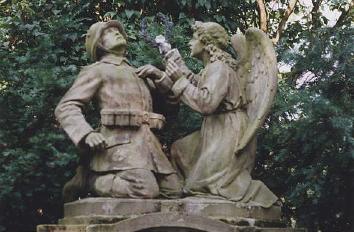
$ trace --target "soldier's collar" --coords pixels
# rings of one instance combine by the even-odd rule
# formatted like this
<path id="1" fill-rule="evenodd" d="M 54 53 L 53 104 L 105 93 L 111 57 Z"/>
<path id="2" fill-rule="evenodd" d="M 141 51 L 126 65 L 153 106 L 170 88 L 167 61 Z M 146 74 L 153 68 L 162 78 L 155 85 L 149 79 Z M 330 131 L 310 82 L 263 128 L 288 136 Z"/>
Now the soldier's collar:
<path id="1" fill-rule="evenodd" d="M 128 65 L 129 63 L 128 58 L 124 57 L 117 56 L 113 54 L 109 54 L 105 56 L 100 60 L 100 62 L 107 63 L 119 66 L 120 65 L 124 62 L 123 61 L 127 63 Z"/>

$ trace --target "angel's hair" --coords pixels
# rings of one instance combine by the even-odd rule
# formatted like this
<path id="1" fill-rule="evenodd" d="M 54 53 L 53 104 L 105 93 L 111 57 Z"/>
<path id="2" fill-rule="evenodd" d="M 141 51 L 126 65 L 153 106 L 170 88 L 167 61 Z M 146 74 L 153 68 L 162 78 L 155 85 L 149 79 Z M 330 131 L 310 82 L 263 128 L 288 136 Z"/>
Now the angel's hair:
<path id="1" fill-rule="evenodd" d="M 236 68 L 236 60 L 232 58 L 232 56 L 223 49 L 226 49 L 230 41 L 230 38 L 226 31 L 222 26 L 217 23 L 213 22 L 208 22 L 204 23 L 199 21 L 196 21 L 192 28 L 196 34 L 198 39 L 205 45 L 205 50 L 209 53 L 211 62 L 215 62 L 215 61 L 219 60 L 225 63 L 235 70 Z"/>
<path id="2" fill-rule="evenodd" d="M 212 44 L 222 49 L 226 48 L 230 40 L 230 39 L 225 29 L 220 25 L 214 22 L 208 22 L 204 23 L 199 21 L 196 21 L 192 28 L 197 35 L 200 40 L 206 45 Z"/>

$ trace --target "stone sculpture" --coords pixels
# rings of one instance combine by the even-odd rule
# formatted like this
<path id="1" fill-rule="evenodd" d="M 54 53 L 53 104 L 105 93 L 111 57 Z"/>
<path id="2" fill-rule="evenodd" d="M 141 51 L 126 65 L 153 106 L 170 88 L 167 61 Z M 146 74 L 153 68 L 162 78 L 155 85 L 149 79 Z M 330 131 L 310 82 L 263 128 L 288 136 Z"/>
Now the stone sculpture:
<path id="1" fill-rule="evenodd" d="M 143 231 L 173 231 L 177 232 L 198 231 L 212 232 L 253 231 L 306 232 L 305 229 L 287 228 L 281 217 L 281 206 L 274 204 L 278 199 L 262 182 L 251 179 L 250 173 L 254 164 L 256 139 L 255 131 L 262 125 L 275 95 L 277 70 L 274 50 L 271 43 L 264 33 L 256 29 L 249 29 L 245 35 L 234 35 L 231 39 L 232 44 L 238 55 L 238 60 L 233 59 L 231 55 L 224 51 L 229 39 L 225 29 L 216 23 L 206 23 L 196 22 L 191 46 L 191 55 L 202 60 L 205 68 L 198 74 L 194 74 L 188 69 L 178 51 L 172 48 L 166 39 L 160 36 L 155 41 L 164 57 L 167 65 L 164 72 L 151 65 L 146 65 L 136 70 L 125 60 L 126 37 L 122 27 L 116 20 L 106 23 L 98 23 L 93 25 L 88 32 L 86 46 L 91 57 L 98 62 L 83 69 L 76 81 L 58 105 L 56 114 L 62 126 L 77 146 L 89 149 L 83 155 L 88 162 L 83 162 L 76 175 L 63 189 L 67 200 L 74 200 L 82 190 L 89 191 L 100 197 L 86 198 L 64 204 L 64 218 L 60 219 L 57 225 L 37 225 L 37 232 L 50 232 Z M 204 118 L 201 130 L 176 141 L 171 147 L 172 165 L 162 153 L 160 144 L 150 130 L 151 127 L 160 127 L 164 121 L 162 116 L 151 112 L 151 99 L 148 86 L 158 88 L 171 101 L 181 101 L 202 114 Z M 101 126 L 98 131 L 93 130 L 85 120 L 80 109 L 95 97 L 101 106 Z M 126 198 L 152 198 L 157 196 L 158 192 L 178 196 L 182 187 L 172 166 L 177 167 L 179 176 L 185 179 L 183 191 L 186 197 L 182 199 L 123 199 Z"/>
<path id="2" fill-rule="evenodd" d="M 84 68 L 72 86 L 61 100 L 56 109 L 55 114 L 62 127 L 74 143 L 82 150 L 82 164 L 78 167 L 76 175 L 65 186 L 63 192 L 65 202 L 73 201 L 81 195 L 86 195 L 90 193 L 94 196 L 108 197 L 151 198 L 157 197 L 160 193 L 171 196 L 180 194 L 181 187 L 174 169 L 163 152 L 160 143 L 150 129 L 155 128 L 160 129 L 163 125 L 165 120 L 164 116 L 152 112 L 152 99 L 150 93 L 151 88 L 155 88 L 155 84 L 142 79 L 137 76 L 135 68 L 131 66 L 125 57 L 127 45 L 127 36 L 121 24 L 117 21 L 95 23 L 89 29 L 86 38 L 86 50 L 95 63 Z M 101 125 L 99 129 L 95 130 L 87 123 L 81 109 L 92 100 L 96 100 L 99 104 L 101 117 Z"/>
<path id="3" fill-rule="evenodd" d="M 162 74 L 157 71 L 155 67 L 147 65 L 138 69 L 139 76 L 143 78 L 148 77 L 160 83 L 166 93 L 173 96 L 204 116 L 201 130 L 176 141 L 171 148 L 171 154 L 173 162 L 181 177 L 185 179 L 184 190 L 185 195 L 204 195 L 216 196 L 253 205 L 259 205 L 266 208 L 270 207 L 277 201 L 277 197 L 260 181 L 252 180 L 251 171 L 254 165 L 256 149 L 256 130 L 262 125 L 275 96 L 277 81 L 277 70 L 275 53 L 271 42 L 263 32 L 257 29 L 249 29 L 245 35 L 239 34 L 232 37 L 231 42 L 238 55 L 238 61 L 224 50 L 228 45 L 229 37 L 225 29 L 217 23 L 209 22 L 205 23 L 196 22 L 193 27 L 194 32 L 192 40 L 190 41 L 191 55 L 201 60 L 205 68 L 197 75 L 188 70 L 176 48 L 170 51 L 164 56 L 167 62 L 166 71 Z"/>

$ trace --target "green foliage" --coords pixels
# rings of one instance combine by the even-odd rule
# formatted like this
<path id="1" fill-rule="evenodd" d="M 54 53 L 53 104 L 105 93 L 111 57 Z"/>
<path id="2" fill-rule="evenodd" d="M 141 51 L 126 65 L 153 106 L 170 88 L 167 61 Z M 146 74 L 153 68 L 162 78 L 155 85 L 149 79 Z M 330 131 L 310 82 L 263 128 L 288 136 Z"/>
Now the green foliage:
<path id="1" fill-rule="evenodd" d="M 284 200 L 286 213 L 288 217 L 296 218 L 299 223 L 305 226 L 311 231 L 353 231 L 353 216 L 351 212 L 354 205 L 352 194 L 354 187 L 354 132 L 353 128 L 354 118 L 354 81 L 352 56 L 354 51 L 353 42 L 353 28 L 327 28 L 314 31 L 311 37 L 311 46 L 304 47 L 295 57 L 295 65 L 296 73 L 306 74 L 314 77 L 311 82 L 305 83 L 300 87 L 295 88 L 290 77 L 280 82 L 276 103 L 273 111 L 268 120 L 267 126 L 263 129 L 259 144 L 259 158 L 258 175 L 266 179 Z"/>
<path id="2" fill-rule="evenodd" d="M 145 44 L 139 36 L 140 24 L 143 17 L 147 16 L 151 25 L 148 30 L 153 36 L 162 32 L 162 25 L 151 22 L 158 11 L 170 16 L 175 24 L 172 44 L 179 49 L 192 71 L 198 72 L 202 67 L 200 63 L 189 57 L 188 42 L 191 36 L 190 24 L 195 20 L 219 22 L 234 34 L 239 27 L 242 32 L 249 27 L 258 25 L 256 1 L 189 0 L 171 1 L 122 0 L 102 1 L 95 0 L 87 1 L 5 0 L 0 2 L 0 193 L 0 231 L 33 231 L 36 224 L 53 223 L 62 216 L 61 188 L 72 175 L 77 163 L 77 152 L 54 119 L 53 111 L 59 100 L 72 83 L 82 66 L 89 64 L 84 48 L 84 35 L 91 24 L 97 21 L 117 19 L 124 23 L 129 39 L 129 59 L 135 67 L 150 63 L 162 68 L 163 64 L 158 51 Z M 353 30 L 350 26 L 350 15 L 336 27 L 326 29 L 322 14 L 319 21 L 295 21 L 289 24 L 277 48 L 278 60 L 293 67 L 292 72 L 282 75 L 274 108 L 260 134 L 257 165 L 254 174 L 262 180 L 283 199 L 285 216 L 289 221 L 291 217 L 311 231 L 351 231 L 353 220 L 353 161 L 354 157 L 353 118 L 354 113 L 353 96 L 354 92 L 353 57 Z M 201 117 L 182 104 L 178 115 L 171 109 L 168 126 L 158 134 L 163 144 L 169 145 L 176 139 L 199 128 Z M 269 33 L 273 34 L 284 10 L 269 11 Z M 343 10 L 345 6 L 339 1 L 327 0 L 332 9 Z M 311 82 L 307 82 L 300 87 L 295 84 L 304 75 L 315 77 Z M 97 115 L 89 106 L 87 118 L 93 123 L 97 121 Z M 297 5 L 295 12 L 305 11 L 302 6 Z M 293 49 L 294 43 L 299 45 L 298 49 Z M 288 1 L 282 0 L 283 5 Z"/>
<path id="3" fill-rule="evenodd" d="M 82 45 L 82 35 L 85 31 L 82 22 L 70 13 L 62 17 L 63 12 L 72 12 L 72 6 L 64 1 L 56 1 L 57 5 L 47 4 L 41 1 L 35 3 L 26 1 L 16 1 L 1 5 L 1 42 L 0 54 L 1 60 L 0 73 L 0 116 L 0 147 L 1 151 L 0 162 L 0 208 L 2 212 L 0 219 L 0 230 L 24 231 L 33 230 L 33 226 L 38 223 L 54 222 L 62 213 L 54 208 L 61 209 L 61 187 L 72 174 L 76 159 L 74 150 L 63 133 L 58 133 L 58 126 L 54 121 L 53 110 L 60 97 L 75 77 L 79 68 L 85 61 Z M 9 218 L 16 218 L 19 220 L 9 220 Z"/>

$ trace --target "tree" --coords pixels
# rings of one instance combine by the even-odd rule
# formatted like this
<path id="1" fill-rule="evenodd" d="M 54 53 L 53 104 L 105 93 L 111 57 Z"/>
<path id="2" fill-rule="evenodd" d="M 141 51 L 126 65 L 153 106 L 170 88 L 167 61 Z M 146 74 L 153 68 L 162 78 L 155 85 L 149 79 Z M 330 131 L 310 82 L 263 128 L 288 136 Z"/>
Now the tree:
<path id="1" fill-rule="evenodd" d="M 258 166 L 257 173 L 273 182 L 274 186 L 284 199 L 285 207 L 288 217 L 296 218 L 299 224 L 306 226 L 311 231 L 353 231 L 353 217 L 350 212 L 354 204 L 353 199 L 350 195 L 354 188 L 353 183 L 354 174 L 353 163 L 354 146 L 353 134 L 354 110 L 353 99 L 354 95 L 353 74 L 353 29 L 351 25 L 352 16 L 348 13 L 352 10 L 353 3 L 343 4 L 333 1 L 313 1 L 313 7 L 307 20 L 290 24 L 278 46 L 279 58 L 282 62 L 293 64 L 291 72 L 284 74 L 281 80 L 277 101 L 273 110 L 262 133 L 259 151 L 261 165 Z M 319 11 L 320 5 L 325 3 L 342 13 L 332 27 L 327 25 L 327 18 Z M 299 43 L 299 49 L 288 52 L 291 44 L 294 39 Z"/>
<path id="2" fill-rule="evenodd" d="M 263 180 L 283 199 L 285 212 L 288 220 L 292 218 L 312 231 L 349 231 L 353 228 L 352 207 L 354 143 L 353 138 L 353 70 L 352 58 L 353 50 L 352 5 L 351 1 L 313 0 L 313 8 L 308 14 L 302 1 L 283 0 L 277 1 L 264 0 L 238 1 L 183 0 L 177 1 L 158 0 L 154 1 L 136 0 L 89 1 L 67 0 L 48 1 L 6 0 L 0 3 L 0 184 L 0 231 L 32 231 L 37 223 L 55 223 L 62 213 L 61 188 L 72 175 L 77 163 L 76 150 L 59 127 L 53 116 L 54 107 L 75 78 L 81 67 L 89 63 L 84 50 L 84 35 L 91 24 L 99 20 L 118 19 L 125 25 L 129 39 L 129 58 L 135 66 L 150 63 L 161 66 L 161 59 L 156 51 L 145 44 L 139 36 L 140 21 L 147 16 L 151 25 L 149 32 L 155 35 L 162 31 L 161 24 L 151 22 L 158 11 L 170 16 L 175 24 L 172 45 L 180 49 L 190 68 L 197 72 L 202 65 L 188 56 L 187 42 L 191 36 L 190 24 L 193 20 L 216 21 L 235 34 L 238 28 L 243 32 L 251 26 L 260 27 L 269 34 L 276 44 L 279 63 L 291 65 L 292 71 L 281 75 L 278 97 L 273 110 L 260 134 L 257 166 L 254 174 Z M 199 115 L 193 113 L 186 107 L 182 106 L 177 118 L 171 118 L 169 125 L 160 135 L 160 139 L 168 145 L 177 138 L 196 129 L 201 121 Z M 341 14 L 333 25 L 329 27 L 326 16 L 321 10 L 325 5 Z M 89 108 L 86 115 L 93 124 L 97 121 L 97 113 Z M 298 20 L 290 19 L 292 14 L 299 16 Z M 302 80 L 309 80 L 300 86 L 298 80 Z"/>

